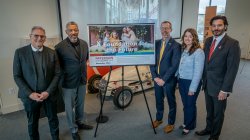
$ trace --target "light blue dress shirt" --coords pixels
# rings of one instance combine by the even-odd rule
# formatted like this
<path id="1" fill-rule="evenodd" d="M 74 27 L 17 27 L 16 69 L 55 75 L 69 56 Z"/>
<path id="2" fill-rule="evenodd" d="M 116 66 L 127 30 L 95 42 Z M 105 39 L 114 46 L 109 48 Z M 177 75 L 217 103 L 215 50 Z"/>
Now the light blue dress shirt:
<path id="1" fill-rule="evenodd" d="M 225 35 L 225 31 L 223 34 L 217 37 L 213 36 L 213 41 L 211 42 L 213 42 L 215 38 L 216 40 L 214 50 L 218 47 L 218 45 Z"/>

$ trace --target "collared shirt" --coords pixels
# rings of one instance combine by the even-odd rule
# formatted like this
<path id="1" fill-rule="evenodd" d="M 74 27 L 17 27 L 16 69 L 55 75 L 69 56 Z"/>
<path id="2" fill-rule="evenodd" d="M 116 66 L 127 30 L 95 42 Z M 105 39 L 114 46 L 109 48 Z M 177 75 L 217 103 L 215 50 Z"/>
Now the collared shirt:
<path id="1" fill-rule="evenodd" d="M 215 50 L 218 45 L 225 35 L 227 33 L 224 32 L 223 34 L 217 37 L 213 36 L 213 41 L 211 42 L 213 42 L 215 38 L 216 40 L 214 50 Z"/>
<path id="2" fill-rule="evenodd" d="M 33 46 L 32 45 L 31 43 L 31 47 L 33 52 L 40 51 L 40 52 L 43 51 L 43 47 L 42 47 L 38 49 Z"/>
<path id="3" fill-rule="evenodd" d="M 170 36 L 166 38 L 165 43 L 166 45 L 168 43 L 171 37 L 172 36 Z M 162 41 L 163 43 L 163 38 Z"/>

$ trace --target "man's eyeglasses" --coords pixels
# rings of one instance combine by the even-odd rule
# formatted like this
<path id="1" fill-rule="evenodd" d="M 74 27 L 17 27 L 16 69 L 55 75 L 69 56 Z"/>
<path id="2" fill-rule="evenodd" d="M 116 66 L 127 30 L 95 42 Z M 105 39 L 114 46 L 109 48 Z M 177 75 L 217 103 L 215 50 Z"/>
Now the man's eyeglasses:
<path id="1" fill-rule="evenodd" d="M 67 29 L 68 32 L 74 32 L 72 31 L 76 32 L 79 32 L 79 29 Z"/>
<path id="2" fill-rule="evenodd" d="M 33 35 L 34 38 L 38 39 L 40 36 L 41 39 L 45 39 L 47 37 L 44 35 L 30 34 Z"/>
<path id="3" fill-rule="evenodd" d="M 162 27 L 159 29 L 164 30 L 170 30 L 172 28 L 166 27 Z"/>

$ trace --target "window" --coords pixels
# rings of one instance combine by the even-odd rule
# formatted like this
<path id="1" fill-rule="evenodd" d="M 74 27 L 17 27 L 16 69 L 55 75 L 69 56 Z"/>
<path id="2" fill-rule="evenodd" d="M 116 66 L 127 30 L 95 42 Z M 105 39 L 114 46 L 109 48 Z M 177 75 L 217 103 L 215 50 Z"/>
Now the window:
<path id="1" fill-rule="evenodd" d="M 161 38 L 161 34 L 159 28 L 161 22 L 165 20 L 168 20 L 172 22 L 173 28 L 174 29 L 171 35 L 175 38 L 180 38 L 181 29 L 182 5 L 183 1 L 181 0 L 175 1 L 177 0 L 105 0 L 105 10 L 106 24 L 114 24 L 135 23 L 155 23 L 155 38 L 157 39 Z"/>
<path id="2" fill-rule="evenodd" d="M 124 0 L 106 0 L 106 15 L 110 15 L 108 16 L 106 16 L 106 21 L 111 24 L 126 23 L 139 23 L 156 22 L 158 18 L 159 11 L 159 7 L 158 0 L 136 0 L 132 1 Z"/>
<path id="3" fill-rule="evenodd" d="M 171 21 L 173 26 L 173 30 L 171 34 L 173 38 L 180 38 L 181 32 L 182 13 L 183 1 L 185 0 L 71 0 L 73 1 L 67 0 L 60 0 L 61 14 L 63 29 L 68 21 L 76 21 L 79 25 L 79 31 L 80 29 L 79 37 L 88 40 L 87 27 L 88 24 L 114 24 L 137 23 L 155 23 L 155 39 L 161 39 L 160 27 L 160 23 L 165 20 Z M 65 39 L 66 35 L 63 31 L 62 33 Z"/>
<path id="4" fill-rule="evenodd" d="M 200 0 L 199 6 L 198 21 L 197 26 L 197 30 L 199 38 L 199 39 L 202 43 L 203 40 L 204 26 L 205 15 L 205 11 L 207 6 L 217 6 L 217 15 L 223 15 L 225 14 L 226 0 Z"/>

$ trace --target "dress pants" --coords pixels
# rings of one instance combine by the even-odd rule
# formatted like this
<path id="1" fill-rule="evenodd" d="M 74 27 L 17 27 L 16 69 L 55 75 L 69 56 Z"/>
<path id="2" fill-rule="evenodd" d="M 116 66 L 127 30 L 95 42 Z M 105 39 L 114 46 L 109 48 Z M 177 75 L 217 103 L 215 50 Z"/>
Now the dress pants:
<path id="1" fill-rule="evenodd" d="M 191 80 L 183 79 L 179 79 L 178 82 L 179 86 L 179 90 L 181 97 L 183 105 L 184 117 L 184 121 L 185 129 L 191 130 L 195 129 L 196 125 L 197 111 L 196 105 L 196 101 L 200 91 L 201 86 L 201 82 L 197 88 L 196 92 L 191 96 L 188 95 L 190 85 L 192 81 Z"/>
<path id="2" fill-rule="evenodd" d="M 164 97 L 166 96 L 168 103 L 169 108 L 168 119 L 168 124 L 173 125 L 175 123 L 176 115 L 176 99 L 175 94 L 176 82 L 177 82 L 176 78 L 174 78 L 169 82 L 164 84 L 164 86 L 158 86 L 156 82 L 154 82 L 155 95 L 156 103 L 156 107 L 157 111 L 156 116 L 156 120 L 161 121 L 163 119 L 164 107 Z"/>
<path id="3" fill-rule="evenodd" d="M 224 120 L 224 115 L 226 108 L 227 103 L 227 99 L 220 101 L 217 96 L 214 96 L 208 95 L 207 91 L 205 89 L 205 94 L 206 108 L 207 112 L 206 123 L 206 130 L 211 131 L 210 137 L 214 138 L 218 138 L 219 136 L 220 135 Z"/>
<path id="4" fill-rule="evenodd" d="M 39 132 L 38 132 L 40 113 L 41 106 L 43 106 L 45 113 L 48 119 L 52 140 L 59 140 L 59 123 L 57 115 L 57 109 L 56 102 L 51 100 L 52 99 L 48 98 L 42 102 L 38 102 L 30 99 L 28 98 L 23 98 L 21 99 L 24 105 L 25 110 L 27 115 L 28 121 L 28 130 L 30 138 L 30 140 L 39 140 Z"/>
<path id="5" fill-rule="evenodd" d="M 86 85 L 82 85 L 82 84 L 76 88 L 70 89 L 66 88 L 62 88 L 63 98 L 64 101 L 66 114 L 68 123 L 72 133 L 74 133 L 78 132 L 78 128 L 76 124 L 76 122 L 81 122 L 83 121 L 84 113 L 84 104 L 86 92 Z"/>

